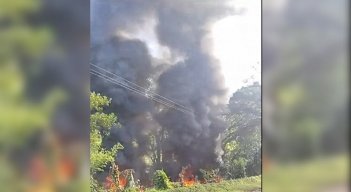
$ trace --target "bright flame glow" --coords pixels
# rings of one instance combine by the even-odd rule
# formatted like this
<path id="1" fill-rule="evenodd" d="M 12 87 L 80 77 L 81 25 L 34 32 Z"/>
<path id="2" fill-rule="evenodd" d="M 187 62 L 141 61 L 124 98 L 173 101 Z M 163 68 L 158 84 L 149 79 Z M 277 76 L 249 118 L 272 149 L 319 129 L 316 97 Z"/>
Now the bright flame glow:
<path id="1" fill-rule="evenodd" d="M 187 166 L 182 168 L 182 170 L 180 174 L 179 174 L 181 182 L 183 186 L 188 187 L 192 186 L 196 183 L 195 176 L 194 177 L 193 172 L 190 165 Z"/>

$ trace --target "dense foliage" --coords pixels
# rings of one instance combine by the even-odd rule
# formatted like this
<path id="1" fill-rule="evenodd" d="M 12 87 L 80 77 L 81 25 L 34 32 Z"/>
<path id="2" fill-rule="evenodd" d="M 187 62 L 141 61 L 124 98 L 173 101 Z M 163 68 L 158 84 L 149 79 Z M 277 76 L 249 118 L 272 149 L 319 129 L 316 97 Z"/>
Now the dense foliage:
<path id="1" fill-rule="evenodd" d="M 222 169 L 222 171 L 227 178 L 239 178 L 248 176 L 259 175 L 261 170 L 261 86 L 257 83 L 255 83 L 246 87 L 243 87 L 234 93 L 231 98 L 228 106 L 229 112 L 226 116 L 229 126 L 225 133 L 225 137 L 223 141 L 223 147 L 225 152 L 223 158 L 224 163 Z"/>
<path id="2" fill-rule="evenodd" d="M 156 172 L 154 174 L 153 179 L 153 183 L 156 189 L 162 190 L 169 189 L 173 188 L 169 179 L 165 172 L 162 170 L 156 170 Z"/>
<path id="3" fill-rule="evenodd" d="M 115 160 L 116 153 L 120 149 L 122 149 L 122 147 L 119 143 L 115 145 L 110 149 L 105 149 L 103 146 L 103 137 L 109 135 L 109 132 L 112 127 L 117 125 L 117 117 L 114 113 L 107 114 L 103 112 L 104 107 L 108 107 L 112 99 L 109 99 L 105 96 L 103 96 L 98 93 L 92 92 L 90 96 L 90 108 L 91 112 L 90 125 L 90 162 L 91 186 L 91 190 L 97 191 L 101 187 L 99 187 L 97 182 L 94 177 L 97 172 L 102 171 L 108 164 L 112 164 Z"/>

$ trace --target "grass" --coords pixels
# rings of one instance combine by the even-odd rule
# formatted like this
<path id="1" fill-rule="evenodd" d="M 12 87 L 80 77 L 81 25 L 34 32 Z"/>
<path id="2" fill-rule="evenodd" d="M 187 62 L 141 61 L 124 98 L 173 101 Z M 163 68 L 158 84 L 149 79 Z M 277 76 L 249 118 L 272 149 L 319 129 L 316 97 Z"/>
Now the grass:
<path id="1" fill-rule="evenodd" d="M 181 187 L 165 190 L 162 192 L 250 192 L 258 190 L 260 190 L 261 186 L 261 176 L 253 176 L 255 177 L 250 177 L 234 180 L 229 180 L 223 181 L 219 183 L 199 184 L 189 187 Z M 154 189 L 150 189 L 145 192 L 154 192 L 159 191 Z"/>
<path id="2" fill-rule="evenodd" d="M 263 191 L 274 192 L 306 192 L 323 191 L 334 187 L 335 186 L 347 186 L 349 177 L 349 157 L 346 155 L 339 155 L 341 156 L 327 157 L 323 157 L 316 159 L 312 159 L 305 162 L 285 164 L 280 164 L 272 165 L 270 169 L 264 171 L 264 176 L 262 179 L 262 183 Z M 261 187 L 261 176 L 254 177 L 250 177 L 241 179 L 223 181 L 220 183 L 200 184 L 190 187 L 178 187 L 173 189 L 165 190 L 163 192 L 225 192 L 223 191 L 232 192 L 245 192 L 260 191 Z M 150 189 L 145 192 L 155 192 L 158 190 Z"/>
<path id="3" fill-rule="evenodd" d="M 271 192 L 297 192 L 295 191 L 304 192 L 322 191 L 325 189 L 334 186 L 347 185 L 348 181 L 348 169 L 349 171 L 348 162 L 348 157 L 344 155 L 342 156 L 331 157 L 327 157 L 306 161 L 308 162 L 281 165 L 283 164 L 272 166 L 270 170 L 264 171 L 263 184 L 263 190 Z"/>

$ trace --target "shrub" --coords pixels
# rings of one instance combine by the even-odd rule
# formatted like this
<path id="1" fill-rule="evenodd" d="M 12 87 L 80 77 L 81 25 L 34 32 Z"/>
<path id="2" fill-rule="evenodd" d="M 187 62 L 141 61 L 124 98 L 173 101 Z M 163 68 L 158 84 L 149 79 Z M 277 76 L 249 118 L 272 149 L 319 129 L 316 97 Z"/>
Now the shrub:
<path id="1" fill-rule="evenodd" d="M 226 179 L 234 179 L 243 178 L 247 176 L 246 169 L 248 160 L 244 158 L 240 157 L 224 163 L 221 168 L 221 172 L 224 176 L 225 174 Z"/>
<path id="2" fill-rule="evenodd" d="M 247 160 L 244 158 L 239 158 L 233 161 L 233 165 L 235 169 L 234 177 L 237 178 L 242 178 L 246 177 L 246 170 Z"/>
<path id="3" fill-rule="evenodd" d="M 219 169 L 208 170 L 200 169 L 201 175 L 201 179 L 202 179 L 204 183 L 209 183 L 218 182 L 222 179 L 221 178 L 219 175 Z"/>
<path id="4" fill-rule="evenodd" d="M 171 183 L 165 172 L 162 170 L 156 170 L 155 174 L 154 172 L 153 181 L 154 185 L 156 189 L 163 190 L 173 188 Z"/>

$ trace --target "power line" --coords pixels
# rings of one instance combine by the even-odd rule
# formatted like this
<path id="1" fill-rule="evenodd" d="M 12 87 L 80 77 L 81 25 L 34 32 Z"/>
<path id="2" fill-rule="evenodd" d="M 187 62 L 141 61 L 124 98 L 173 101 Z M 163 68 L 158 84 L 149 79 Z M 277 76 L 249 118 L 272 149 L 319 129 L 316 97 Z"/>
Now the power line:
<path id="1" fill-rule="evenodd" d="M 110 74 L 131 84 L 134 86 L 144 90 L 145 92 L 150 93 L 153 95 L 155 95 L 168 101 L 176 105 L 180 106 L 185 109 L 190 111 L 192 110 L 188 108 L 170 99 L 158 94 L 151 91 L 134 83 L 135 82 L 132 82 L 118 75 L 107 70 L 103 68 L 98 66 L 91 63 L 91 65 L 104 71 Z"/>
<path id="2" fill-rule="evenodd" d="M 148 95 L 143 92 L 132 87 L 117 81 L 116 80 L 101 73 L 92 69 L 90 73 L 99 77 L 105 80 L 109 81 L 109 82 L 122 87 L 128 90 L 146 97 L 151 99 L 166 106 L 177 110 L 185 113 L 189 113 L 192 114 L 192 111 L 189 111 L 175 106 L 167 102 L 154 97 L 152 95 Z"/>
<path id="3" fill-rule="evenodd" d="M 132 84 L 132 85 L 141 89 L 148 93 L 152 93 L 150 94 L 155 95 L 163 99 L 167 100 L 167 101 L 179 106 L 187 110 L 192 111 L 192 110 L 168 98 L 153 92 L 143 87 L 120 76 L 107 70 L 92 63 L 90 63 L 91 65 L 104 71 L 107 73 L 108 73 L 118 78 L 123 80 L 128 83 Z"/>
<path id="4" fill-rule="evenodd" d="M 190 113 L 191 115 L 191 111 L 187 111 L 183 109 L 170 105 L 170 104 L 156 98 L 152 97 L 150 97 L 141 92 L 130 87 L 122 84 L 113 80 L 113 79 L 107 76 L 102 76 L 104 75 L 95 71 L 92 71 L 91 74 L 93 74 L 110 82 L 114 84 L 118 85 L 131 91 L 139 94 L 146 97 L 151 99 L 162 104 L 166 106 L 177 110 L 186 113 Z"/>

